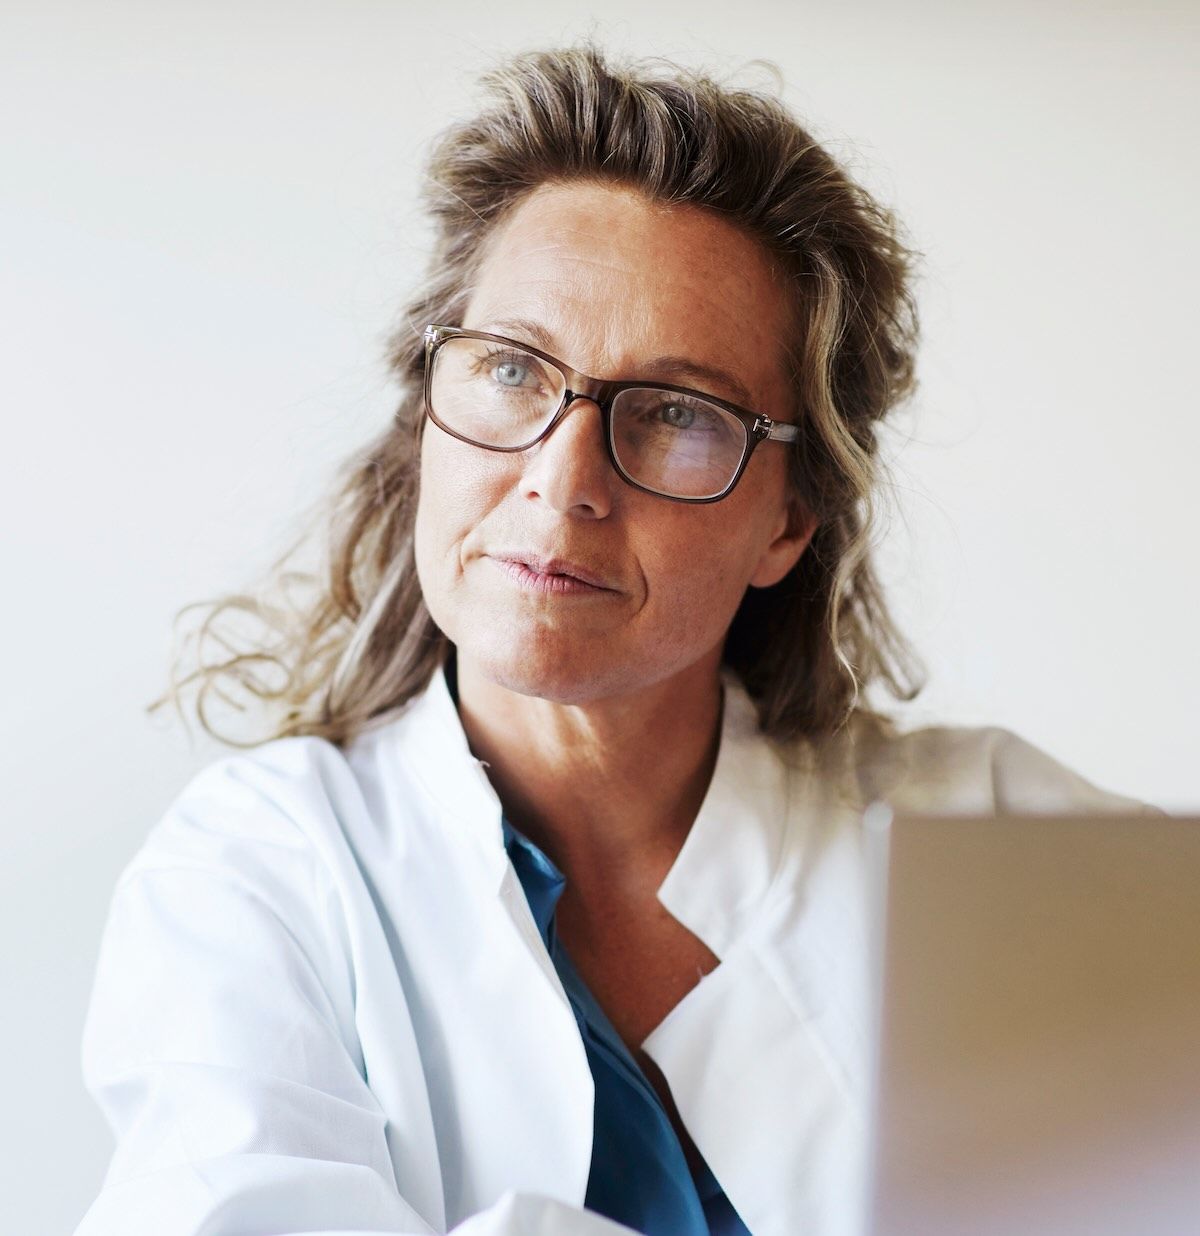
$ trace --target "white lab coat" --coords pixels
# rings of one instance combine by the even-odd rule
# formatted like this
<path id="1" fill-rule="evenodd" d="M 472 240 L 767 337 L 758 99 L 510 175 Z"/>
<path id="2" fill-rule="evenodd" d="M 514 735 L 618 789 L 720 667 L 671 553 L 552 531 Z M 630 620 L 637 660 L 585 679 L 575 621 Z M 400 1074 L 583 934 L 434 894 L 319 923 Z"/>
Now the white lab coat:
<path id="1" fill-rule="evenodd" d="M 118 1137 L 107 1178 L 76 1236 L 278 1236 L 283 1233 L 456 1232 L 464 1236 L 597 1236 L 629 1230 L 582 1209 L 591 1155 L 593 1085 L 579 1031 L 503 846 L 499 801 L 468 745 L 442 673 L 399 717 L 340 750 L 321 738 L 287 738 L 214 762 L 184 788 L 116 884 L 82 1042 L 85 1082 Z M 1007 731 L 935 728 L 897 735 L 857 722 L 818 757 L 762 738 L 746 691 L 727 673 L 719 757 L 702 809 L 657 896 L 720 960 L 643 1044 L 665 1075 L 689 1132 L 754 1236 L 835 1236 L 853 1230 L 863 1142 L 867 1070 L 866 886 L 859 814 L 880 797 L 902 809 L 965 812 L 1119 809 L 1137 805 L 1101 792 Z"/>

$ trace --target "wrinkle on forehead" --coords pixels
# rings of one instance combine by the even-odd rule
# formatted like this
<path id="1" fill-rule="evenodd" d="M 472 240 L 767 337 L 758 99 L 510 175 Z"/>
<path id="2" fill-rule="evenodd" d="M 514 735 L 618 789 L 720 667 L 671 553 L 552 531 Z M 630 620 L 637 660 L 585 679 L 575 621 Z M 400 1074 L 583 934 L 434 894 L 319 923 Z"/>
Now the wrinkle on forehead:
<path id="1" fill-rule="evenodd" d="M 543 186 L 530 193 L 496 228 L 483 254 L 463 324 L 480 328 L 486 319 L 521 318 L 539 320 L 558 343 L 558 355 L 573 367 L 600 377 L 637 371 L 638 362 L 657 355 L 678 355 L 734 374 L 778 415 L 786 395 L 785 325 L 790 315 L 769 254 L 758 242 L 722 218 L 694 206 L 659 203 L 628 187 L 584 182 Z"/>

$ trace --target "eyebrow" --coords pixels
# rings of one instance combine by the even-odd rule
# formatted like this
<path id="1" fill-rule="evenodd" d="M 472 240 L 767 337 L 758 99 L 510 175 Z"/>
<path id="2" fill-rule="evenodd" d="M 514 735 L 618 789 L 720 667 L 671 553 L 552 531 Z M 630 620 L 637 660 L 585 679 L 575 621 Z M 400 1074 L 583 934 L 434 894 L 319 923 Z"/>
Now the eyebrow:
<path id="1" fill-rule="evenodd" d="M 731 393 L 731 399 L 749 409 L 756 402 L 747 387 L 737 378 L 725 369 L 700 363 L 683 356 L 661 355 L 645 362 L 641 376 L 648 381 L 677 379 L 703 383 L 723 389 Z M 535 320 L 520 318 L 490 319 L 488 326 L 478 328 L 489 333 L 510 334 L 530 342 L 547 352 L 556 355 L 554 338 L 547 329 Z"/>

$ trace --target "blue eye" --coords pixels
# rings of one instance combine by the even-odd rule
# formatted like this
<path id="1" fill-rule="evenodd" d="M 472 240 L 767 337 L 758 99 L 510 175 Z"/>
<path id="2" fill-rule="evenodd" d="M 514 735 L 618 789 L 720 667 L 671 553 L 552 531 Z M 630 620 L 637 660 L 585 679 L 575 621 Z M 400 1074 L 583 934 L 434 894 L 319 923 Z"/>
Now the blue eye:
<path id="1" fill-rule="evenodd" d="M 518 387 L 524 384 L 529 374 L 528 368 L 513 361 L 509 360 L 500 362 L 493 370 L 493 375 L 500 384 L 512 387 Z"/>
<path id="2" fill-rule="evenodd" d="M 662 420 L 673 428 L 686 429 L 692 425 L 695 419 L 695 411 L 681 403 L 674 402 L 663 404 L 660 409 Z"/>

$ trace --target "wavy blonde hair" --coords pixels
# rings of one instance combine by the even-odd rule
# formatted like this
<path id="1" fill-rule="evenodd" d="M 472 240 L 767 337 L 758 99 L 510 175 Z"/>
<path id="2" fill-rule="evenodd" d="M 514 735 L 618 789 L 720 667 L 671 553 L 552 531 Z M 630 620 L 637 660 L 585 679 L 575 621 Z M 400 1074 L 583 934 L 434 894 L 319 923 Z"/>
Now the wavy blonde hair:
<path id="1" fill-rule="evenodd" d="M 206 731 L 237 747 L 288 735 L 319 735 L 339 745 L 390 717 L 426 686 L 451 647 L 425 608 L 415 569 L 413 535 L 423 414 L 423 327 L 430 322 L 459 323 L 485 242 L 499 222 L 531 191 L 544 183 L 600 179 L 634 187 L 655 200 L 713 210 L 758 240 L 772 256 L 791 295 L 795 327 L 788 358 L 801 437 L 789 453 L 793 491 L 818 521 L 811 543 L 787 577 L 773 587 L 748 590 L 728 632 L 723 656 L 755 700 L 763 732 L 782 739 L 826 737 L 861 710 L 865 687 L 879 683 L 898 698 L 911 699 L 920 688 L 919 671 L 885 604 L 869 555 L 874 493 L 879 479 L 877 430 L 884 415 L 912 391 L 917 322 L 910 286 L 911 257 L 894 220 L 768 93 L 727 87 L 702 74 L 656 60 L 614 66 L 592 45 L 520 55 L 484 76 L 488 102 L 478 114 L 444 132 L 431 154 L 424 198 L 437 232 L 426 280 L 410 301 L 387 356 L 401 392 L 394 422 L 339 469 L 333 490 L 257 592 L 188 605 L 176 618 L 200 608 L 205 617 L 174 657 L 169 691 L 149 706 L 152 711 L 197 684 L 196 713 Z M 209 722 L 206 703 L 213 694 L 245 712 L 239 692 L 268 715 L 265 733 L 251 742 L 223 736 Z M 290 564 L 315 537 L 325 542 L 321 568 L 302 572 Z M 220 629 L 236 613 L 256 623 L 254 637 Z"/>

